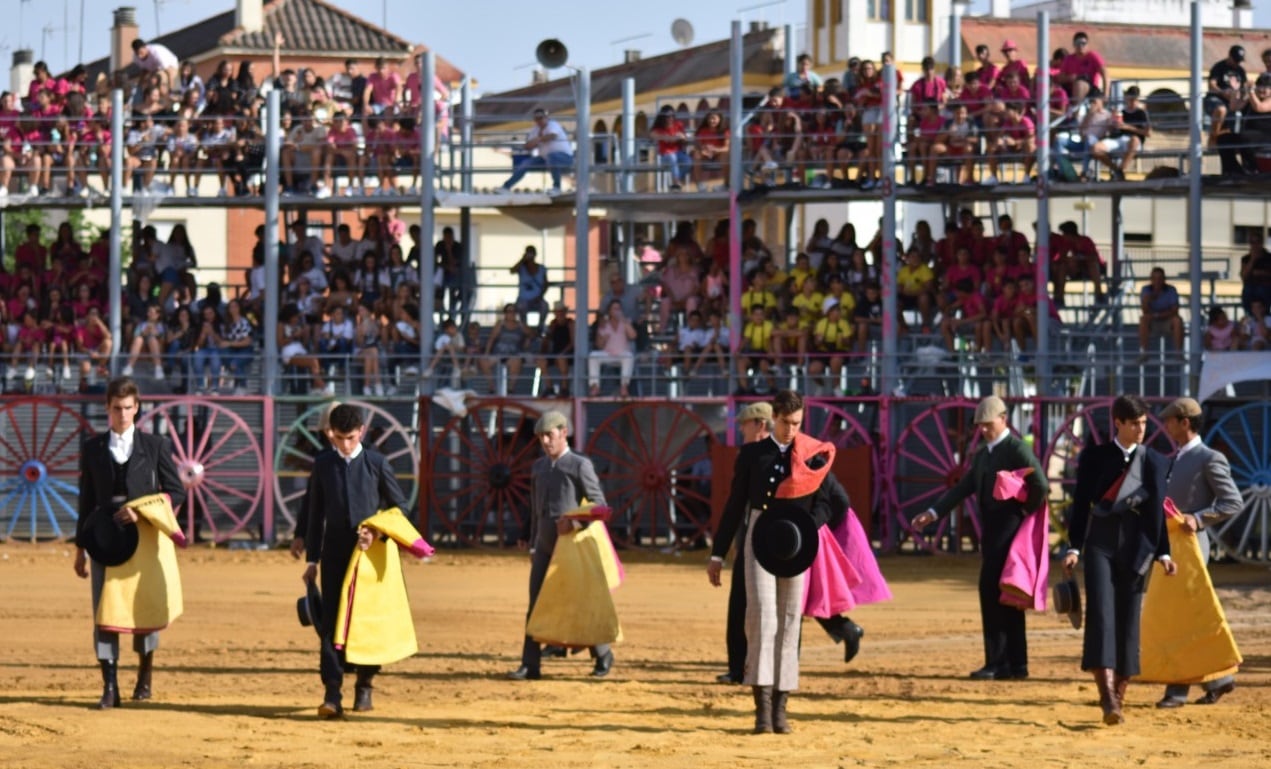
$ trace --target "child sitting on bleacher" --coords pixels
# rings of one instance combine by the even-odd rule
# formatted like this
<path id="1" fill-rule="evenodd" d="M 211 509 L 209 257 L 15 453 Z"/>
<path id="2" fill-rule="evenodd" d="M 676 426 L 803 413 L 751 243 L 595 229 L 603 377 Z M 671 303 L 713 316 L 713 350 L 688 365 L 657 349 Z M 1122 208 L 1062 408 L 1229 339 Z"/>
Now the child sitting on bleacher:
<path id="1" fill-rule="evenodd" d="M 1240 345 L 1239 329 L 1231 322 L 1223 308 L 1219 307 L 1212 307 L 1209 312 L 1208 323 L 1204 333 L 1204 348 L 1209 351 L 1230 351 L 1239 349 Z"/>

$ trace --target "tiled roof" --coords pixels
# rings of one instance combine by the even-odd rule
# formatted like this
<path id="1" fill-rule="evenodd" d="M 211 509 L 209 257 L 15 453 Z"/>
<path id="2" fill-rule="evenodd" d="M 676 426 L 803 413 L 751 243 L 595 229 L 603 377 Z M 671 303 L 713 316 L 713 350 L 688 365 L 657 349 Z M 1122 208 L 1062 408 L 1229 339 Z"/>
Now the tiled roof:
<path id="1" fill-rule="evenodd" d="M 1062 47 L 1072 51 L 1071 40 L 1076 31 L 1085 31 L 1089 38 L 1089 49 L 1100 54 L 1104 59 L 1111 77 L 1116 78 L 1115 68 L 1188 70 L 1190 57 L 1190 29 L 1185 26 L 1166 26 L 1076 22 L 1052 23 L 1050 29 L 1050 51 L 1043 57 L 1037 56 L 1037 27 L 1034 19 L 964 17 L 961 23 L 964 62 L 974 61 L 973 52 L 978 44 L 987 44 L 994 53 L 994 60 L 1000 60 L 999 49 L 1004 40 L 1011 39 L 1019 46 L 1021 56 L 1032 68 L 1040 60 L 1048 60 L 1054 49 Z M 1254 66 L 1261 51 L 1271 47 L 1271 31 L 1259 30 L 1206 28 L 1203 35 L 1202 54 L 1205 71 L 1217 61 L 1226 57 L 1231 46 L 1237 44 L 1244 45 Z"/>
<path id="2" fill-rule="evenodd" d="M 590 73 L 592 102 L 597 104 L 621 100 L 623 79 L 634 78 L 637 97 L 728 77 L 730 69 L 729 55 L 731 39 L 719 41 L 596 70 Z M 573 110 L 573 78 L 566 77 L 509 91 L 487 95 L 475 102 L 477 119 L 488 122 L 500 118 L 523 120 L 538 106 L 553 110 Z M 774 49 L 779 29 L 766 29 L 743 35 L 743 70 L 745 74 L 776 78 L 783 72 L 782 52 Z"/>
<path id="3" fill-rule="evenodd" d="M 272 54 L 275 33 L 281 32 L 286 41 L 282 51 L 283 57 L 324 55 L 341 59 L 351 55 L 381 55 L 391 58 L 402 58 L 428 49 L 413 44 L 384 29 L 323 0 L 270 0 L 263 7 L 263 28 L 257 32 L 247 32 L 235 26 L 235 12 L 231 10 L 152 39 L 172 50 L 179 59 L 196 58 L 211 51 L 227 48 L 239 53 Z M 457 82 L 465 76 L 455 65 L 437 56 L 438 73 L 446 82 Z M 86 65 L 92 75 L 109 67 L 109 56 Z"/>

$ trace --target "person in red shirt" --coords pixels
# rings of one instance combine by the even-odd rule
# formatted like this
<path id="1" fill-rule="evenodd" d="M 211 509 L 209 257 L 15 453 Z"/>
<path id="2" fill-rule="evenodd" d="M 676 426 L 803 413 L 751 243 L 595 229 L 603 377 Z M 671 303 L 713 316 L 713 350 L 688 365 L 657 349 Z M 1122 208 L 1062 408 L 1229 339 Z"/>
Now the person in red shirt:
<path id="1" fill-rule="evenodd" d="M 1005 64 L 1001 67 L 998 73 L 997 85 L 1004 83 L 1006 76 L 1011 73 L 1016 73 L 1020 85 L 1027 89 L 1032 90 L 1032 82 L 1027 64 L 1020 56 L 1018 47 L 1013 40 L 1008 39 L 1004 42 L 1001 50 L 1006 60 Z"/>
<path id="2" fill-rule="evenodd" d="M 965 75 L 965 84 L 959 99 L 961 103 L 966 105 L 972 122 L 981 130 L 992 128 L 996 125 L 992 113 L 994 98 L 991 88 L 982 82 L 980 73 L 976 70 Z"/>
<path id="3" fill-rule="evenodd" d="M 1077 224 L 1072 221 L 1065 221 L 1060 226 L 1060 231 L 1066 239 L 1070 250 L 1062 263 L 1063 269 L 1054 277 L 1056 301 L 1061 307 L 1064 303 L 1065 281 L 1073 279 L 1086 279 L 1092 281 L 1096 303 L 1102 303 L 1104 299 L 1102 276 L 1105 266 L 1104 261 L 1092 239 L 1080 233 Z"/>
<path id="4" fill-rule="evenodd" d="M 994 337 L 999 341 L 1004 349 L 1010 350 L 1010 342 L 1014 335 L 1016 314 L 1016 309 L 1019 302 L 1018 285 L 1013 279 L 1001 283 L 1001 293 L 993 301 L 989 320 L 991 337 L 989 341 Z"/>
<path id="5" fill-rule="evenodd" d="M 1104 91 L 1108 82 L 1108 77 L 1104 60 L 1099 54 L 1088 48 L 1088 35 L 1083 31 L 1078 31 L 1073 38 L 1074 51 L 1064 57 L 1059 73 L 1056 77 L 1056 81 L 1065 87 L 1072 99 L 1079 102 L 1085 99 L 1092 88 Z"/>
<path id="6" fill-rule="evenodd" d="M 956 299 L 945 308 L 941 329 L 947 348 L 951 351 L 955 351 L 955 334 L 968 331 L 971 335 L 972 352 L 987 352 L 990 346 L 988 337 L 989 325 L 985 322 L 988 317 L 983 297 L 969 278 L 964 278 L 954 285 Z"/>
<path id="7" fill-rule="evenodd" d="M 358 188 L 364 191 L 365 181 L 362 160 L 357 150 L 359 139 L 357 132 L 352 126 L 347 115 L 339 111 L 333 118 L 333 124 L 327 135 L 326 165 L 324 182 L 320 184 L 316 194 L 318 198 L 329 197 L 334 190 L 333 173 L 335 163 L 338 159 L 344 162 L 348 174 L 349 186 L 345 192 L 351 192 L 354 178 L 358 179 Z"/>
<path id="8" fill-rule="evenodd" d="M 997 136 L 990 139 L 989 146 L 989 176 L 982 181 L 987 186 L 998 184 L 1001 158 L 1006 157 L 1012 161 L 1019 161 L 1023 163 L 1025 179 L 1030 175 L 1035 159 L 1035 138 L 1033 121 L 1023 114 L 1023 105 L 1015 102 L 1010 102 L 1005 105 L 1005 118 L 999 127 Z"/>
<path id="9" fill-rule="evenodd" d="M 1022 106 L 1022 113 L 1027 116 L 1033 112 L 1033 98 L 1029 89 L 1021 83 L 1018 71 L 1008 71 L 999 76 L 998 85 L 994 91 L 994 98 L 1004 103 L 1016 103 Z"/>
<path id="10" fill-rule="evenodd" d="M 982 273 L 979 267 L 972 263 L 970 251 L 965 246 L 957 249 L 954 263 L 945 270 L 942 282 L 942 290 L 938 298 L 942 312 L 947 314 L 949 309 L 957 299 L 955 286 L 968 280 L 978 293 L 983 280 Z"/>
<path id="11" fill-rule="evenodd" d="M 37 224 L 29 224 L 25 229 L 26 240 L 17 246 L 15 253 L 15 271 L 25 265 L 31 268 L 33 273 L 43 273 L 47 268 L 47 258 L 48 252 L 46 247 L 40 243 L 41 227 Z"/>
<path id="12" fill-rule="evenodd" d="M 724 177 L 729 148 L 729 134 L 724 126 L 722 114 L 717 110 L 712 110 L 705 117 L 694 138 L 693 169 L 693 180 L 699 188 L 706 182 Z"/>
<path id="13" fill-rule="evenodd" d="M 671 175 L 670 190 L 679 190 L 688 178 L 692 164 L 692 160 L 688 152 L 688 139 L 685 125 L 676 117 L 673 106 L 665 105 L 660 109 L 649 134 L 656 144 L 658 163 L 668 167 Z"/>
<path id="14" fill-rule="evenodd" d="M 945 121 L 941 117 L 939 107 L 936 103 L 926 103 L 917 106 L 914 119 L 911 123 L 913 132 L 909 149 L 909 176 L 916 185 L 917 179 L 914 169 L 915 165 L 921 164 L 923 168 L 923 182 L 925 186 L 935 186 L 936 168 L 939 161 L 947 152 L 948 148 L 941 140 Z"/>
<path id="15" fill-rule="evenodd" d="M 1008 263 L 1009 253 L 1003 246 L 999 245 L 994 248 L 991 263 L 985 270 L 985 282 L 987 298 L 994 300 L 1002 295 L 1005 284 L 1016 280 L 1017 276 L 1016 268 Z"/>
<path id="16" fill-rule="evenodd" d="M 861 126 L 865 136 L 866 144 L 858 178 L 862 180 L 861 189 L 868 190 L 873 188 L 881 168 L 882 82 L 875 65 L 872 61 L 862 61 L 857 86 L 853 98 L 861 114 Z"/>
<path id="17" fill-rule="evenodd" d="M 998 234 L 995 239 L 994 247 L 1004 248 L 1008 256 L 1008 263 L 1015 263 L 1015 255 L 1019 253 L 1021 249 L 1025 251 L 1029 250 L 1028 238 L 1021 232 L 1014 230 L 1012 218 L 1007 214 L 1003 214 L 998 217 Z"/>

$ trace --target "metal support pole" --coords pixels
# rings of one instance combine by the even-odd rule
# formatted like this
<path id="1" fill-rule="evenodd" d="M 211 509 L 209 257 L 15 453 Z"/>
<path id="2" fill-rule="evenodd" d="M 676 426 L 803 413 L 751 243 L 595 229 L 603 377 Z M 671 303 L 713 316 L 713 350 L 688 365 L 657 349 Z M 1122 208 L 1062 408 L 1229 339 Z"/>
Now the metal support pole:
<path id="1" fill-rule="evenodd" d="M 635 184 L 636 147 L 635 126 L 635 118 L 636 110 L 635 103 L 636 95 L 634 78 L 624 78 L 622 85 L 622 150 L 621 154 L 624 170 L 622 177 L 623 181 L 622 191 L 630 193 L 634 192 Z"/>
<path id="2" fill-rule="evenodd" d="M 894 394 L 899 385 L 898 346 L 899 321 L 896 277 L 897 269 L 895 165 L 894 145 L 897 133 L 897 115 L 896 70 L 894 64 L 886 64 L 882 70 L 883 93 L 881 139 L 881 188 L 883 209 L 881 265 L 877 267 L 882 280 L 883 316 L 882 340 L 883 354 L 879 391 L 885 394 Z"/>
<path id="3" fill-rule="evenodd" d="M 121 299 L 123 295 L 122 282 L 122 240 L 123 226 L 122 199 L 124 179 L 123 139 L 124 135 L 124 108 L 123 93 L 121 89 L 114 89 L 111 93 L 112 112 L 111 117 L 111 162 L 110 207 L 111 215 L 108 287 L 109 294 L 108 311 L 108 320 L 112 341 L 110 370 L 112 375 L 118 370 L 117 362 L 126 341 L 122 339 L 122 316 Z"/>
<path id="4" fill-rule="evenodd" d="M 950 4 L 950 39 L 949 43 L 950 53 L 949 65 L 956 69 L 961 69 L 962 64 L 961 57 L 961 3 L 955 0 Z"/>
<path id="5" fill-rule="evenodd" d="M 266 145 L 265 222 L 264 247 L 265 261 L 264 331 L 265 348 L 263 393 L 270 395 L 278 395 L 279 365 L 278 336 L 277 332 L 281 286 L 278 243 L 280 230 L 279 223 L 279 170 L 281 137 L 280 92 L 274 88 L 267 96 L 265 137 Z"/>
<path id="6" fill-rule="evenodd" d="M 1110 273 L 1111 284 L 1107 288 L 1107 297 L 1115 294 L 1121 282 L 1124 256 L 1124 226 L 1122 202 L 1123 196 L 1115 193 L 1111 198 L 1112 232 L 1111 236 Z"/>
<path id="7" fill-rule="evenodd" d="M 462 189 L 464 193 L 472 194 L 474 186 L 474 157 L 473 153 L 474 115 L 474 105 L 471 86 L 471 78 L 466 76 L 461 85 L 461 105 L 462 123 L 460 128 L 462 145 L 461 154 L 461 160 L 463 167 Z M 463 244 L 468 244 L 469 233 L 463 232 Z"/>
<path id="8" fill-rule="evenodd" d="M 1191 7 L 1190 76 L 1189 147 L 1191 159 L 1188 165 L 1189 181 L 1188 210 L 1188 234 L 1190 287 L 1189 306 L 1190 321 L 1189 330 L 1190 353 L 1189 358 L 1189 391 L 1194 392 L 1198 389 L 1203 343 L 1203 331 L 1201 293 L 1203 264 L 1201 247 L 1202 183 L 1204 142 L 1202 131 L 1202 57 L 1203 33 L 1200 2 L 1194 0 Z"/>
<path id="9" fill-rule="evenodd" d="M 784 67 L 786 76 L 793 73 L 797 70 L 795 44 L 792 25 L 786 24 L 783 28 L 784 54 Z"/>
<path id="10" fill-rule="evenodd" d="M 744 47 L 741 21 L 734 20 L 731 25 L 729 122 L 730 140 L 729 169 L 729 287 L 729 325 L 730 363 L 737 361 L 743 329 L 741 307 L 741 286 L 743 279 L 741 267 L 741 234 L 742 226 L 739 196 L 743 182 L 743 147 L 745 135 L 742 114 L 743 92 L 742 88 Z M 736 445 L 735 410 L 729 408 L 727 419 L 726 442 L 728 446 Z M 729 394 L 735 392 L 737 385 L 735 365 L 730 365 L 727 377 Z"/>
<path id="11" fill-rule="evenodd" d="M 420 137 L 421 144 L 420 237 L 419 281 L 420 285 L 420 311 L 419 394 L 427 395 L 433 392 L 433 381 L 422 376 L 428 369 L 435 337 L 434 320 L 435 302 L 433 245 L 435 241 L 435 222 L 434 201 L 436 189 L 436 114 L 432 104 L 426 100 L 422 113 Z M 420 70 L 422 83 L 427 94 L 435 78 L 436 68 L 435 53 L 431 50 L 423 53 Z M 470 247 L 470 243 L 465 242 L 465 247 Z"/>
<path id="12" fill-rule="evenodd" d="M 1039 117 L 1036 128 L 1036 169 L 1038 206 L 1037 215 L 1036 276 L 1035 280 L 1037 300 L 1035 311 L 1036 322 L 1036 366 L 1038 395 L 1049 395 L 1052 388 L 1050 350 L 1050 295 L 1048 279 L 1051 257 L 1049 251 L 1050 227 L 1048 183 L 1048 171 L 1050 163 L 1049 108 L 1050 76 L 1049 66 L 1043 63 L 1037 68 L 1036 113 Z M 1039 58 L 1049 50 L 1049 14 L 1042 10 L 1037 15 L 1037 34 Z"/>
<path id="13" fill-rule="evenodd" d="M 590 327 L 590 282 L 589 203 L 592 148 L 590 138 L 590 106 L 591 92 L 589 71 L 581 67 L 577 72 L 575 148 L 576 172 L 575 211 L 576 215 L 575 234 L 575 298 L 576 306 L 574 364 L 572 393 L 586 393 L 586 370 L 590 349 L 590 338 L 587 332 Z M 576 429 L 585 429 L 580 420 L 576 420 Z"/>

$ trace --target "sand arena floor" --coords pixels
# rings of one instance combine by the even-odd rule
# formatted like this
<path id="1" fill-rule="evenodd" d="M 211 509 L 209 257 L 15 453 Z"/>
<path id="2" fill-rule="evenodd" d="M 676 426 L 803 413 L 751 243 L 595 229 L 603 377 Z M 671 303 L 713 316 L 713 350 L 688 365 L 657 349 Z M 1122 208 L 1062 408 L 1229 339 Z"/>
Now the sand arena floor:
<path id="1" fill-rule="evenodd" d="M 0 617 L 6 632 L 6 652 L 0 660 L 0 767 L 18 768 L 189 767 L 728 767 L 1176 767 L 1203 764 L 1234 768 L 1271 766 L 1271 571 L 1248 566 L 1218 566 L 1215 576 L 1246 660 L 1236 691 L 1217 706 L 1157 712 L 1158 686 L 1132 685 L 1126 725 L 1110 729 L 1099 724 L 1094 685 L 1076 669 L 1081 635 L 1054 615 L 1029 618 L 1032 678 L 1024 682 L 971 683 L 965 675 L 981 662 L 974 558 L 891 557 L 881 563 L 897 597 L 889 604 L 860 608 L 852 617 L 867 628 L 863 651 L 852 666 L 811 620 L 805 623 L 802 690 L 790 700 L 794 736 L 750 736 L 750 691 L 713 681 L 722 670 L 726 590 L 708 586 L 701 556 L 627 555 L 628 581 L 616 594 L 626 636 L 610 679 L 592 680 L 584 657 L 546 662 L 542 682 L 510 682 L 502 676 L 517 664 L 529 565 L 525 555 L 446 552 L 406 570 L 421 648 L 418 656 L 388 668 L 377 681 L 375 712 L 322 723 L 314 715 L 320 700 L 315 636 L 294 620 L 302 568 L 285 553 L 192 549 L 181 555 L 187 613 L 162 636 L 152 701 L 105 713 L 91 710 L 101 690 L 91 648 L 88 584 L 72 575 L 72 551 L 64 545 L 0 545 Z M 120 679 L 125 695 L 131 692 L 136 659 L 129 653 Z"/>

